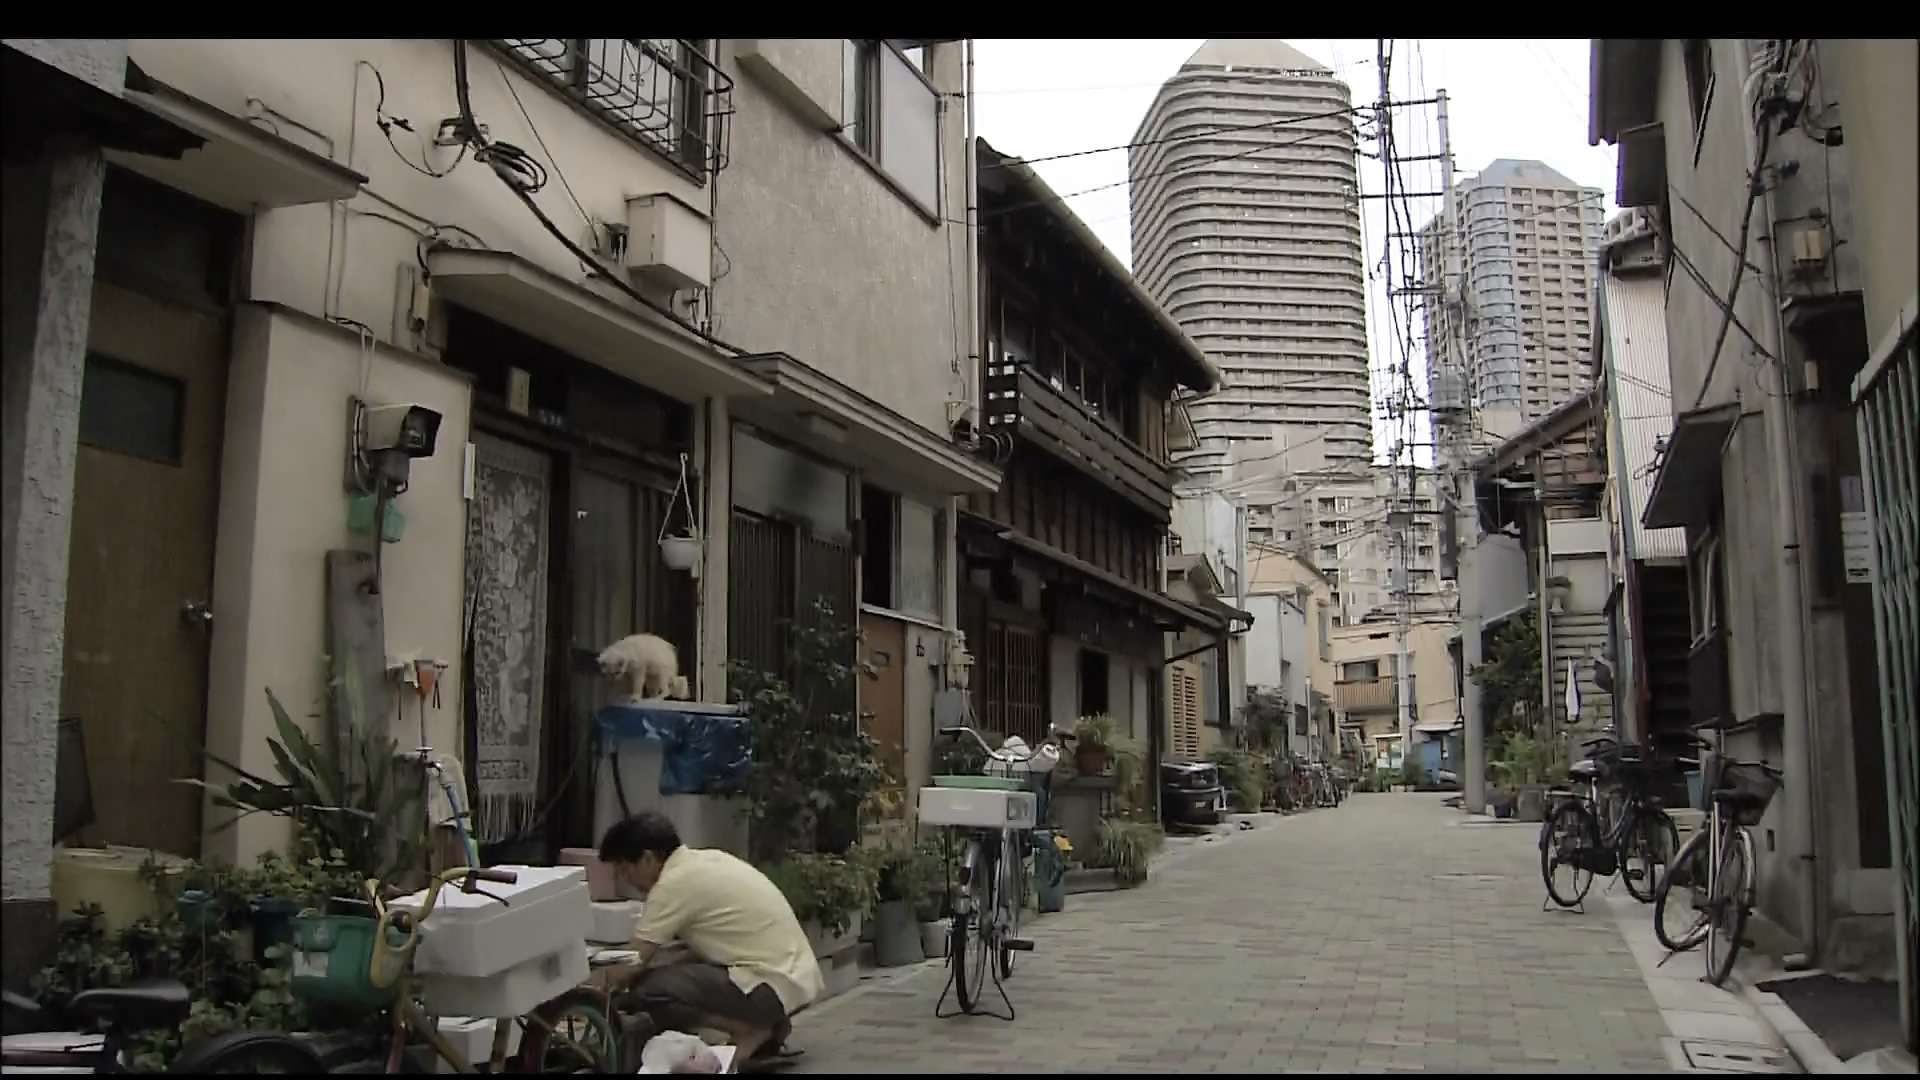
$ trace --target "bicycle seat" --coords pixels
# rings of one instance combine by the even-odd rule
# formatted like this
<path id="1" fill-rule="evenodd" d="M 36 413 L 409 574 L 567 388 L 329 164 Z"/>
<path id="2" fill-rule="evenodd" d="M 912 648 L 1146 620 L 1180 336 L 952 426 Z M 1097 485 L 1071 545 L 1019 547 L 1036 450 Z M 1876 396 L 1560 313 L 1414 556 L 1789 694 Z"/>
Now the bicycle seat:
<path id="1" fill-rule="evenodd" d="M 1583 759 L 1571 763 L 1568 768 L 1569 777 L 1584 780 L 1599 778 L 1604 772 L 1604 766 L 1598 761 L 1591 759 Z"/>
<path id="2" fill-rule="evenodd" d="M 184 984 L 169 978 L 144 981 L 123 987 L 89 989 L 76 994 L 69 1002 L 67 1012 L 76 1019 L 103 1020 L 116 1027 L 133 1028 L 160 1028 L 177 1026 L 188 1016 L 191 1004 L 189 991 Z"/>

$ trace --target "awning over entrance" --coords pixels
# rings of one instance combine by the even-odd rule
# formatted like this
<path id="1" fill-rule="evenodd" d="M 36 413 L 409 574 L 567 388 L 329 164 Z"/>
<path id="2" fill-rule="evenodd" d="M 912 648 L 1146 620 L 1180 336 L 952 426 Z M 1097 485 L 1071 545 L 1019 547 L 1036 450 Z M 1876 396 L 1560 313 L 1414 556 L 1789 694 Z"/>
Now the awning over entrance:
<path id="1" fill-rule="evenodd" d="M 1677 416 L 1641 521 L 1647 529 L 1705 525 L 1720 492 L 1723 448 L 1740 417 L 1737 404 L 1728 404 Z"/>
<path id="2" fill-rule="evenodd" d="M 342 200 L 353 197 L 367 181 L 367 177 L 218 108 L 150 78 L 129 61 L 125 101 L 199 136 L 204 145 L 174 160 L 109 150 L 108 160 L 189 195 L 244 215 L 256 210 Z"/>
<path id="3" fill-rule="evenodd" d="M 735 363 L 773 388 L 772 395 L 737 403 L 734 415 L 761 428 L 777 432 L 861 470 L 878 485 L 910 496 L 951 495 L 998 490 L 1001 471 L 849 386 L 782 352 L 740 357 Z"/>
<path id="4" fill-rule="evenodd" d="M 104 148 L 129 154 L 176 158 L 205 144 L 200 135 L 8 45 L 0 48 L 0 63 L 4 63 L 4 151 L 7 161 L 27 161 L 43 153 L 51 139 L 77 134 Z"/>
<path id="5" fill-rule="evenodd" d="M 436 290 L 447 299 L 629 379 L 685 401 L 696 402 L 705 397 L 768 396 L 773 389 L 692 332 L 622 306 L 585 285 L 568 280 L 512 252 L 442 248 L 428 254 L 428 266 Z"/>
<path id="6" fill-rule="evenodd" d="M 963 513 L 960 519 L 963 528 L 973 534 L 987 534 L 1021 555 L 1072 573 L 1084 579 L 1090 587 L 1118 601 L 1150 612 L 1163 630 L 1177 631 L 1190 627 L 1224 635 L 1230 622 L 1227 617 L 1187 604 L 1134 584 L 1095 566 L 984 518 Z"/>

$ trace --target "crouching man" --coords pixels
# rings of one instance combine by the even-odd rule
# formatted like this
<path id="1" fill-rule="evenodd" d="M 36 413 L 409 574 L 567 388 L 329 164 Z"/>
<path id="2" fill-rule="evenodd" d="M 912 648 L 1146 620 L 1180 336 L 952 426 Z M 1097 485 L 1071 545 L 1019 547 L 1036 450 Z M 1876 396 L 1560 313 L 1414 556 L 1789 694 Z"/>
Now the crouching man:
<path id="1" fill-rule="evenodd" d="M 704 1028 L 725 1032 L 735 1043 L 735 1069 L 758 1054 L 778 1050 L 790 1032 L 790 1016 L 818 998 L 825 986 L 811 944 L 783 893 L 758 869 L 725 851 L 684 847 L 671 820 L 649 810 L 612 825 L 601 841 L 599 856 L 625 883 L 645 895 L 644 913 L 638 918 L 630 947 L 640 956 L 636 965 L 609 969 L 608 990 L 627 988 L 630 1008 L 651 1015 L 663 1028 L 691 1032 Z M 681 956 L 668 954 L 676 940 L 686 948 Z"/>

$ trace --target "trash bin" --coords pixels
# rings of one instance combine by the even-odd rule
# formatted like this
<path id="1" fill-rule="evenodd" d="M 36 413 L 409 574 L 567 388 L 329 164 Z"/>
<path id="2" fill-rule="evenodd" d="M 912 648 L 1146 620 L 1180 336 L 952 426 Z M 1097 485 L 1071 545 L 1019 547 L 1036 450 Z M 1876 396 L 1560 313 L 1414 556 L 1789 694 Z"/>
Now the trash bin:
<path id="1" fill-rule="evenodd" d="M 1063 911 L 1066 894 L 1065 886 L 1066 860 L 1056 843 L 1054 830 L 1038 829 L 1033 832 L 1034 850 L 1034 872 L 1038 911 L 1042 913 Z"/>

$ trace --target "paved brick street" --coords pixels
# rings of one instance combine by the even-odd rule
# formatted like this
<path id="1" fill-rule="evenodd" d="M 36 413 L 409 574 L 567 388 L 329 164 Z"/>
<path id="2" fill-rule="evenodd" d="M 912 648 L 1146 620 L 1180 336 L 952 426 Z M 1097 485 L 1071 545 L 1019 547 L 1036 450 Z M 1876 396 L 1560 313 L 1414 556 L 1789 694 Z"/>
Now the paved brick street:
<path id="1" fill-rule="evenodd" d="M 1068 910 L 1035 923 L 1036 952 L 1021 959 L 1007 990 L 1020 1014 L 1014 1024 L 983 1016 L 936 1020 L 931 1014 L 946 973 L 935 964 L 866 985 L 797 1018 L 794 1043 L 808 1052 L 796 1072 L 1245 1071 L 1667 1071 L 1666 1023 L 1599 885 L 1586 915 L 1542 911 L 1534 827 L 1468 823 L 1434 795 L 1359 795 L 1342 807 L 1286 818 L 1265 816 L 1257 830 L 1174 850 L 1141 890 L 1069 897 Z"/>

